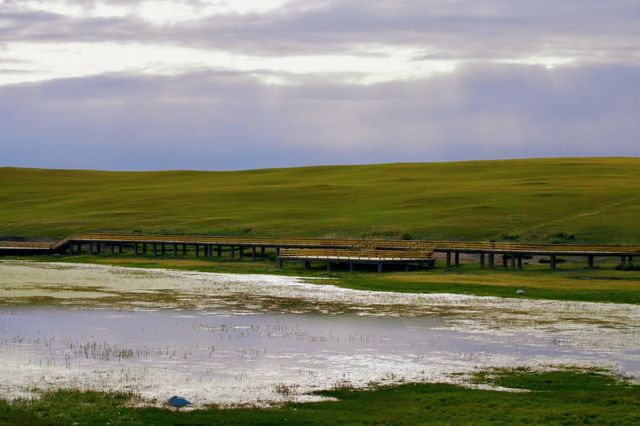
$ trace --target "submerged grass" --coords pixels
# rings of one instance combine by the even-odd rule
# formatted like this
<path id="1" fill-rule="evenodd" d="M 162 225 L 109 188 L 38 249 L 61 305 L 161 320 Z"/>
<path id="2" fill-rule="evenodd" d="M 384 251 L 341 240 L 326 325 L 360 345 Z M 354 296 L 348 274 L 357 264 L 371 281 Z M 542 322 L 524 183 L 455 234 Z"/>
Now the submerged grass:
<path id="1" fill-rule="evenodd" d="M 523 298 L 603 302 L 640 304 L 640 271 L 615 270 L 614 265 L 603 265 L 601 269 L 588 270 L 581 264 L 563 264 L 559 271 L 550 271 L 546 265 L 525 265 L 525 270 L 515 271 L 499 269 L 492 271 L 469 264 L 447 271 L 441 267 L 431 270 L 378 273 L 335 271 L 328 274 L 321 263 L 306 272 L 299 263 L 287 264 L 284 270 L 278 269 L 274 261 L 233 261 L 228 259 L 158 258 L 147 258 L 105 255 L 101 256 L 79 255 L 57 257 L 56 261 L 75 263 L 91 263 L 143 268 L 160 268 L 209 272 L 272 274 L 292 275 L 311 278 L 322 277 L 321 284 L 331 284 L 346 288 L 375 291 L 391 291 L 409 293 L 447 293 L 505 297 L 516 297 L 515 291 L 522 288 L 526 294 L 516 296 Z M 41 261 L 52 261 L 50 256 L 26 258 Z"/>
<path id="2" fill-rule="evenodd" d="M 511 370 L 496 370 L 479 373 L 475 379 L 479 382 L 526 390 L 530 392 L 503 392 L 476 389 L 444 384 L 411 384 L 389 387 L 380 387 L 367 390 L 337 389 L 320 393 L 339 401 L 284 405 L 280 407 L 220 409 L 216 407 L 178 413 L 168 409 L 154 408 L 134 408 L 135 396 L 124 394 L 63 390 L 47 393 L 35 400 L 0 401 L 0 425 L 26 424 L 37 425 L 95 424 L 167 425 L 172 424 L 232 424 L 245 425 L 268 424 L 418 424 L 448 425 L 453 424 L 486 425 L 541 424 L 550 425 L 587 424 L 610 425 L 637 425 L 640 421 L 640 387 L 602 371 L 567 369 L 543 372 L 515 369 Z"/>

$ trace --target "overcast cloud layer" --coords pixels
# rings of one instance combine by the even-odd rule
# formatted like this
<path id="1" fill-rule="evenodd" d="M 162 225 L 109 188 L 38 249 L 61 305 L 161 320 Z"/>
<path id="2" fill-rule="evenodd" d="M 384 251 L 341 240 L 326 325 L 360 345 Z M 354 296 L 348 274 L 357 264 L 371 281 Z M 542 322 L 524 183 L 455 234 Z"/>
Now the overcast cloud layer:
<path id="1" fill-rule="evenodd" d="M 123 169 L 231 169 L 335 163 L 401 162 L 545 156 L 640 156 L 640 1 L 553 0 L 423 1 L 289 0 L 0 0 L 0 166 Z"/>

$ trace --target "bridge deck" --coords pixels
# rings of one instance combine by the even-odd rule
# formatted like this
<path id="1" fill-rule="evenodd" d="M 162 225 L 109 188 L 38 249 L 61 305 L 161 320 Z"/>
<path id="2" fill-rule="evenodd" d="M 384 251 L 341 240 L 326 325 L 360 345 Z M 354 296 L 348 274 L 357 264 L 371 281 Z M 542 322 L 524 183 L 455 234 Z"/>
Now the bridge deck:
<path id="1" fill-rule="evenodd" d="M 96 246 L 99 253 L 101 245 L 111 246 L 112 253 L 115 246 L 119 246 L 119 253 L 124 245 L 135 246 L 135 254 L 139 254 L 138 247 L 142 245 L 144 254 L 148 245 L 153 247 L 153 255 L 157 255 L 156 246 L 161 248 L 160 254 L 165 255 L 165 246 L 173 247 L 173 254 L 178 255 L 178 246 L 182 246 L 183 255 L 187 253 L 187 246 L 193 247 L 197 257 L 202 247 L 206 256 L 211 256 L 212 248 L 217 247 L 219 256 L 223 246 L 228 247 L 232 254 L 239 248 L 241 257 L 245 249 L 251 249 L 254 259 L 256 255 L 256 249 L 275 249 L 280 260 L 321 260 L 329 262 L 384 263 L 433 261 L 433 253 L 446 253 L 448 267 L 451 263 L 451 255 L 455 254 L 455 264 L 459 264 L 459 253 L 479 254 L 481 264 L 484 268 L 484 256 L 489 255 L 489 267 L 494 267 L 495 255 L 504 255 L 505 266 L 507 257 L 512 259 L 512 267 L 521 266 L 523 255 L 549 256 L 552 268 L 555 268 L 556 256 L 587 256 L 589 267 L 593 267 L 593 257 L 621 257 L 623 264 L 627 258 L 630 263 L 634 256 L 640 256 L 640 246 L 589 244 L 535 244 L 508 242 L 436 241 L 411 240 L 349 239 L 244 237 L 240 236 L 193 236 L 87 233 L 77 234 L 53 243 L 30 241 L 0 241 L 0 254 L 45 254 L 62 253 L 88 245 L 91 253 Z"/>

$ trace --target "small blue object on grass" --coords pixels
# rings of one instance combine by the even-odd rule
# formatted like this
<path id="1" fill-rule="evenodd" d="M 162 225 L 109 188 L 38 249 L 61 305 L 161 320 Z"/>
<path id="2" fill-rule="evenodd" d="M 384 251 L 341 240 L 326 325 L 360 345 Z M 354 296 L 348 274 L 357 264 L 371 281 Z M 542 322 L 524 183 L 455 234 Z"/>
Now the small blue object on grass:
<path id="1" fill-rule="evenodd" d="M 525 291 L 521 289 L 520 289 L 516 291 L 516 294 L 520 295 L 524 295 L 525 293 Z"/>
<path id="2" fill-rule="evenodd" d="M 168 400 L 168 404 L 174 407 L 176 407 L 176 411 L 179 411 L 179 409 L 192 404 L 189 401 L 182 397 L 178 396 L 173 396 Z"/>

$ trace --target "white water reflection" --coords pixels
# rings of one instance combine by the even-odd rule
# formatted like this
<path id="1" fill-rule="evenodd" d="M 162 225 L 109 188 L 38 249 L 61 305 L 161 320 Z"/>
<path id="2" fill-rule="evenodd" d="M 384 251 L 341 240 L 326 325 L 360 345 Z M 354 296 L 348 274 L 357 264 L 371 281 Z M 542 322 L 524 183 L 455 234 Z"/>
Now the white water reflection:
<path id="1" fill-rule="evenodd" d="M 314 399 L 307 392 L 342 385 L 366 386 L 369 382 L 396 383 L 403 381 L 460 381 L 453 374 L 491 366 L 562 364 L 611 366 L 631 375 L 640 376 L 640 307 L 627 305 L 522 300 L 445 295 L 414 295 L 346 290 L 330 286 L 306 284 L 295 278 L 130 270 L 126 268 L 12 263 L 0 263 L 0 339 L 0 394 L 6 398 L 35 390 L 65 387 L 133 391 L 148 399 L 162 400 L 178 392 L 198 404 L 215 403 L 232 404 Z M 36 296 L 57 298 L 44 300 L 50 307 L 19 307 Z M 55 291 L 63 285 L 64 296 Z M 57 306 L 73 302 L 72 306 Z"/>

